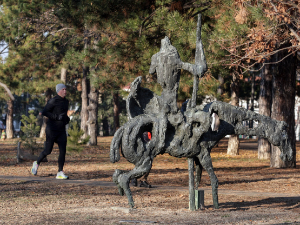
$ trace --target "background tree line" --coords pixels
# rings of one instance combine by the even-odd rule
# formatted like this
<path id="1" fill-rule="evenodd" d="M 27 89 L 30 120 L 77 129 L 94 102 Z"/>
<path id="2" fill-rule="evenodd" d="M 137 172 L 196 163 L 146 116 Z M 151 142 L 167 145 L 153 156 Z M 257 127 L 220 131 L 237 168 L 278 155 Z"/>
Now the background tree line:
<path id="1" fill-rule="evenodd" d="M 159 94 L 161 90 L 156 83 L 156 77 L 148 74 L 151 56 L 159 51 L 161 38 L 168 36 L 178 51 L 182 60 L 193 63 L 195 54 L 196 16 L 201 12 L 203 21 L 202 36 L 209 69 L 205 77 L 201 80 L 198 95 L 199 102 L 205 95 L 212 95 L 217 99 L 237 105 L 240 97 L 247 100 L 249 109 L 253 109 L 254 100 L 259 98 L 260 113 L 270 116 L 275 119 L 286 121 L 289 125 L 289 133 L 295 144 L 295 119 L 294 111 L 296 88 L 297 56 L 299 39 L 299 1 L 253 0 L 179 0 L 175 1 L 169 0 L 100 0 L 64 0 L 60 1 L 30 0 L 1 0 L 0 22 L 0 39 L 7 44 L 8 55 L 1 65 L 0 76 L 0 83 L 2 90 L 0 97 L 7 105 L 6 125 L 8 139 L 13 137 L 13 120 L 15 96 L 20 96 L 25 93 L 39 100 L 41 107 L 55 94 L 54 88 L 57 83 L 64 82 L 68 87 L 68 98 L 79 108 L 80 118 L 80 126 L 85 136 L 90 135 L 90 145 L 97 145 L 98 123 L 107 120 L 113 122 L 112 130 L 116 130 L 125 119 L 126 115 L 120 118 L 122 99 L 127 95 L 121 90 L 137 76 L 144 76 L 145 86 Z M 296 167 L 295 157 L 292 162 L 282 162 L 279 157 L 279 149 L 272 147 L 264 140 L 260 140 L 258 153 L 259 158 L 270 158 L 272 167 Z M 191 96 L 193 79 L 189 73 L 182 73 L 179 91 L 179 105 Z M 238 137 L 230 137 L 228 154 L 238 154 Z M 40 136 L 44 136 L 46 118 Z"/>

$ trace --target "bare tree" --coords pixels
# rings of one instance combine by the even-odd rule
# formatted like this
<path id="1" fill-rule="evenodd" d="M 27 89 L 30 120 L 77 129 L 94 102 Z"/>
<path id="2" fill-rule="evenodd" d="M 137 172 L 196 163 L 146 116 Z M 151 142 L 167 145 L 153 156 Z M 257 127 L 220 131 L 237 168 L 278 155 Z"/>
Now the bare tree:
<path id="1" fill-rule="evenodd" d="M 89 68 L 85 67 L 83 69 L 83 77 L 81 83 L 82 81 L 82 91 L 81 96 L 82 100 L 81 117 L 81 130 L 85 131 L 84 132 L 82 139 L 83 137 L 83 139 L 87 137 L 88 135 L 88 125 L 87 123 L 89 115 L 88 110 L 88 82 L 89 82 L 87 77 L 88 69 Z"/>
<path id="2" fill-rule="evenodd" d="M 287 134 L 290 138 L 293 149 L 293 161 L 282 161 L 280 158 L 280 151 L 278 147 L 272 146 L 271 151 L 271 157 L 270 166 L 278 168 L 289 167 L 296 167 L 295 128 L 294 130 L 295 122 L 295 117 L 294 113 L 295 103 L 296 74 L 296 55 L 291 55 L 286 58 L 287 52 L 281 50 L 278 54 L 278 60 L 280 62 L 277 66 L 277 73 L 274 73 L 273 83 L 273 87 L 272 106 L 271 118 L 281 121 L 285 121 L 288 125 Z"/>
<path id="3" fill-rule="evenodd" d="M 7 112 L 6 123 L 6 134 L 8 139 L 14 138 L 13 137 L 13 104 L 15 99 L 10 90 L 7 86 L 7 85 L 1 82 L 0 81 L 0 86 L 1 86 L 5 89 L 7 94 L 8 94 L 9 98 L 7 101 L 8 108 Z"/>
<path id="4" fill-rule="evenodd" d="M 259 100 L 259 112 L 262 116 L 263 115 L 271 117 L 272 95 L 272 83 L 273 73 L 275 66 L 271 64 L 266 64 L 262 70 L 261 71 L 260 93 Z M 259 138 L 258 141 L 258 158 L 261 159 L 270 159 L 271 144 L 270 144 L 268 140 L 263 138 Z"/>
<path id="5" fill-rule="evenodd" d="M 231 105 L 238 106 L 239 106 L 239 77 L 237 73 L 235 71 L 232 76 L 231 87 Z M 240 143 L 238 135 L 230 135 L 228 142 L 227 154 L 230 155 L 239 155 L 239 145 Z"/>
<path id="6" fill-rule="evenodd" d="M 90 137 L 89 144 L 92 145 L 97 145 L 97 129 L 98 125 L 97 121 L 98 113 L 98 91 L 95 87 L 91 87 L 90 93 L 89 96 L 89 106 L 87 107 L 89 115 L 89 118 L 87 122 L 88 126 L 89 135 Z"/>

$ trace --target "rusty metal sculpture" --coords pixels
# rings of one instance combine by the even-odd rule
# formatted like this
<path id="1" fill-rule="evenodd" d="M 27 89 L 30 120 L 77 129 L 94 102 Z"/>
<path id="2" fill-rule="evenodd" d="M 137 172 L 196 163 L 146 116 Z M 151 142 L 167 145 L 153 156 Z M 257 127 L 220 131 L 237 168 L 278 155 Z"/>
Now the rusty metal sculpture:
<path id="1" fill-rule="evenodd" d="M 111 143 L 110 154 L 110 160 L 114 163 L 120 160 L 120 148 L 123 156 L 136 167 L 132 170 L 127 172 L 116 169 L 113 175 L 113 180 L 117 185 L 120 194 L 127 196 L 130 207 L 134 207 L 134 203 L 129 185 L 131 179 L 141 177 L 151 169 L 154 158 L 159 154 L 167 153 L 175 157 L 189 157 L 190 185 L 190 195 L 194 189 L 193 167 L 195 162 L 196 175 L 195 180 L 197 189 L 200 181 L 203 167 L 208 172 L 211 182 L 214 208 L 218 208 L 218 181 L 213 169 L 210 153 L 212 148 L 223 138 L 227 135 L 235 134 L 242 135 L 254 135 L 266 138 L 274 145 L 280 147 L 282 160 L 292 160 L 292 149 L 286 130 L 287 126 L 285 122 L 277 121 L 249 110 L 218 101 L 202 106 L 196 106 L 196 95 L 198 88 L 199 78 L 203 76 L 207 69 L 201 38 L 201 15 L 198 20 L 195 65 L 182 62 L 176 48 L 171 43 L 167 36 L 161 42 L 161 50 L 151 57 L 150 73 L 156 73 L 158 81 L 162 88 L 162 95 L 158 96 L 148 89 L 140 87 L 143 78 L 137 77 L 131 84 L 130 91 L 126 104 L 129 121 L 117 130 Z M 194 86 L 192 98 L 180 111 L 177 107 L 177 92 L 179 85 L 180 73 L 182 69 L 189 71 L 194 75 Z M 220 124 L 218 130 L 214 131 L 211 129 L 213 112 L 220 117 Z M 243 121 L 258 121 L 258 126 L 254 128 L 248 128 L 243 125 Z M 143 140 L 143 132 L 151 132 L 152 138 L 148 143 Z"/>

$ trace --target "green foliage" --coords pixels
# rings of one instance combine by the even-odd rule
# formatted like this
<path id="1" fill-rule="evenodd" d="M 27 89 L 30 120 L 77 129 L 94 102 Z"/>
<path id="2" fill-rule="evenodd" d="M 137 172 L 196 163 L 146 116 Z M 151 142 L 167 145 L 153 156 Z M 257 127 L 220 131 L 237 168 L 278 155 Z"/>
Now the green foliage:
<path id="1" fill-rule="evenodd" d="M 83 139 L 81 139 L 81 138 L 84 133 L 84 131 L 79 128 L 76 120 L 70 124 L 70 128 L 68 129 L 68 133 L 69 135 L 67 139 L 67 151 L 74 151 L 79 152 L 83 150 L 83 146 L 87 144 L 90 138 L 89 135 L 87 138 Z"/>
<path id="2" fill-rule="evenodd" d="M 109 124 L 113 124 L 113 105 L 111 99 L 111 92 L 120 92 L 121 88 L 131 82 L 138 76 L 147 76 L 152 55 L 159 51 L 162 37 L 168 36 L 178 51 L 182 61 L 194 64 L 196 36 L 197 12 L 202 11 L 202 38 L 209 69 L 208 73 L 213 79 L 203 81 L 198 93 L 199 96 L 216 95 L 217 82 L 213 83 L 219 76 L 230 77 L 231 71 L 225 58 L 228 53 L 224 48 L 229 47 L 234 41 L 238 46 L 253 24 L 254 19 L 263 19 L 262 11 L 254 7 L 247 9 L 250 13 L 247 24 L 239 24 L 235 21 L 236 9 L 233 0 L 216 0 L 212 1 L 200 0 L 194 1 L 160 0 L 153 1 L 129 0 L 125 1 L 105 0 L 96 0 L 78 1 L 64 0 L 38 1 L 8 0 L 3 2 L 0 14 L 0 39 L 9 44 L 9 55 L 6 62 L 0 70 L 0 79 L 12 89 L 13 93 L 19 95 L 24 91 L 38 96 L 59 82 L 60 70 L 63 67 L 68 69 L 68 97 L 71 102 L 80 102 L 80 91 L 76 89 L 76 84 L 82 76 L 84 67 L 89 68 L 89 77 L 91 85 L 97 87 L 107 96 L 99 107 L 99 120 L 107 118 Z M 181 77 L 178 97 L 178 101 L 182 102 L 191 97 L 193 81 L 192 75 L 184 71 Z M 143 87 L 147 87 L 157 94 L 161 93 L 161 87 L 157 84 L 155 76 L 143 81 Z M 120 120 L 121 125 L 126 119 L 126 113 L 122 113 Z M 8 98 L 4 94 L 0 92 L 0 98 Z"/>
<path id="3" fill-rule="evenodd" d="M 26 149 L 29 149 L 32 155 L 38 151 L 36 150 L 40 150 L 41 148 L 40 144 L 37 143 L 37 137 L 39 134 L 40 130 L 40 126 L 36 126 L 38 121 L 34 114 L 33 115 L 34 111 L 29 111 L 29 116 L 23 115 L 22 116 L 21 122 L 23 123 L 23 126 L 21 126 L 21 130 L 23 133 L 23 135 L 21 135 L 22 146 Z"/>

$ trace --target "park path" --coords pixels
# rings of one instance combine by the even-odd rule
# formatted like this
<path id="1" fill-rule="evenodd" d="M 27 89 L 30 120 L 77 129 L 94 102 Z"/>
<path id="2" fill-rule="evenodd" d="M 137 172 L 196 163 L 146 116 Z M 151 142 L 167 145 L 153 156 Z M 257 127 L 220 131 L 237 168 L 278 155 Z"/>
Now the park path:
<path id="1" fill-rule="evenodd" d="M 28 176 L 0 176 L 0 180 L 14 180 L 32 182 L 43 182 L 50 183 L 65 184 L 78 185 L 95 186 L 108 187 L 106 188 L 116 187 L 115 183 L 111 182 L 104 181 L 86 180 L 77 180 L 73 179 L 63 180 L 58 180 L 53 177 L 48 177 Z M 282 193 L 263 192 L 245 191 L 240 191 L 218 188 L 218 195 L 226 195 L 245 196 L 254 197 L 275 198 L 273 197 L 280 198 L 289 198 L 300 197 L 292 194 Z M 153 185 L 148 191 L 155 190 L 164 190 L 181 191 L 188 192 L 188 186 L 185 187 L 181 186 L 173 186 L 157 185 Z M 211 187 L 201 187 L 199 189 L 211 194 Z"/>
<path id="2" fill-rule="evenodd" d="M 77 180 L 73 179 L 63 180 L 58 180 L 53 177 L 26 176 L 6 176 L 0 175 L 0 180 L 15 180 L 33 182 L 45 182 L 50 183 L 78 185 L 95 186 L 108 187 L 106 188 L 116 187 L 115 183 L 106 181 L 86 180 Z M 239 191 L 226 189 L 218 188 L 218 194 L 223 195 L 247 196 L 252 197 L 261 197 L 270 198 L 274 197 L 279 198 L 277 197 L 288 198 L 295 197 L 300 198 L 294 194 L 282 193 L 265 192 L 245 191 Z M 152 185 L 152 188 L 149 189 L 149 191 L 158 189 L 162 190 L 166 190 L 181 191 L 188 192 L 188 186 L 174 186 L 156 185 Z M 258 145 L 257 141 L 250 139 L 240 143 L 240 149 L 254 150 L 255 152 L 257 149 L 257 145 Z M 204 190 L 207 193 L 211 193 L 211 187 L 202 187 L 198 189 Z"/>

